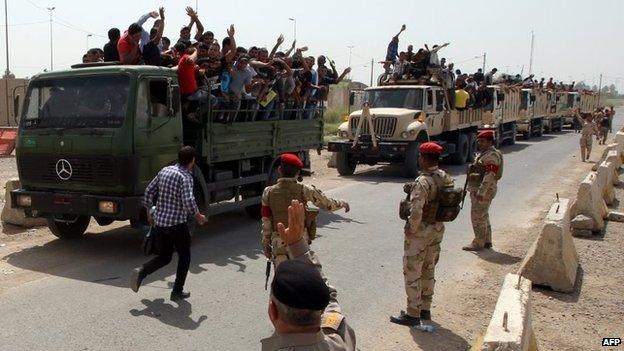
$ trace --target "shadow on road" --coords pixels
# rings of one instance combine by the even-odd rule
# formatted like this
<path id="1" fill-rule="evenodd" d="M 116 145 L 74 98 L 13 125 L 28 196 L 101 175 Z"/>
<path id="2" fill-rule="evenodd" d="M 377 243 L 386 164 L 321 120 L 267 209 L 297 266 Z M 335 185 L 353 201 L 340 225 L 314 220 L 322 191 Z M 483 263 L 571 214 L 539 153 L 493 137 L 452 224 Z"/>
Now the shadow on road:
<path id="1" fill-rule="evenodd" d="M 418 347 L 424 351 L 439 351 L 446 350 L 450 351 L 461 350 L 467 350 L 470 348 L 470 344 L 465 339 L 449 330 L 434 322 L 429 323 L 437 328 L 434 333 L 429 333 L 410 328 L 410 333 L 414 341 L 418 346 Z"/>
<path id="2" fill-rule="evenodd" d="M 164 324 L 184 330 L 196 330 L 207 318 L 206 314 L 201 316 L 195 322 L 191 317 L 192 311 L 192 307 L 189 302 L 184 300 L 176 302 L 177 307 L 171 304 L 165 302 L 163 298 L 159 298 L 154 300 L 143 299 L 141 301 L 145 307 L 141 310 L 137 309 L 133 309 L 128 312 L 133 316 L 138 317 L 145 316 L 157 319 Z"/>
<path id="3" fill-rule="evenodd" d="M 574 303 L 578 302 L 580 295 L 581 295 L 584 277 L 584 272 L 583 268 L 579 265 L 577 272 L 574 291 L 571 293 L 563 293 L 554 291 L 548 287 L 537 285 L 533 285 L 533 291 L 538 292 L 544 295 L 558 300 L 562 302 L 569 303 Z"/>
<path id="4" fill-rule="evenodd" d="M 512 256 L 502 252 L 498 252 L 492 249 L 486 249 L 488 250 L 476 251 L 473 253 L 478 256 L 482 259 L 491 263 L 503 265 L 512 265 L 516 263 L 521 261 L 523 259 L 520 257 Z"/>

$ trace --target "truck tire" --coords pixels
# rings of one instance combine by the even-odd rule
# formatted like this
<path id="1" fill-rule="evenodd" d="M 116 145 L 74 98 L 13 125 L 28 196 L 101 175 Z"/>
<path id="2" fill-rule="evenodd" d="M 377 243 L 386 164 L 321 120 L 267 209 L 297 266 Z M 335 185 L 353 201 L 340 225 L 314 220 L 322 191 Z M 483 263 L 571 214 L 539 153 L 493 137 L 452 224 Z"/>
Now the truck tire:
<path id="1" fill-rule="evenodd" d="M 523 133 L 523 138 L 524 140 L 528 140 L 531 139 L 532 135 L 531 130 L 531 128 L 529 127 L 527 132 Z"/>
<path id="2" fill-rule="evenodd" d="M 419 154 L 419 150 L 420 142 L 410 142 L 407 148 L 406 153 L 405 159 L 404 163 L 406 176 L 410 178 L 414 178 L 418 176 L 419 172 L 419 166 L 418 162 Z"/>
<path id="3" fill-rule="evenodd" d="M 469 133 L 468 137 L 469 143 L 469 147 L 470 147 L 467 159 L 467 163 L 468 162 L 472 163 L 475 159 L 476 158 L 477 146 L 476 139 L 477 141 L 476 134 L 474 133 Z"/>
<path id="4" fill-rule="evenodd" d="M 514 124 L 512 127 L 511 139 L 510 137 L 509 141 L 509 145 L 515 145 L 517 138 L 516 127 Z"/>
<path id="5" fill-rule="evenodd" d="M 336 163 L 337 169 L 340 175 L 345 176 L 349 176 L 354 174 L 357 164 L 357 160 L 355 160 L 354 156 L 346 152 L 342 151 L 341 152 L 337 152 L 336 157 Z"/>
<path id="6" fill-rule="evenodd" d="M 91 216 L 82 216 L 78 215 L 74 216 L 65 216 L 69 218 L 66 218 L 60 221 L 52 215 L 47 217 L 47 223 L 49 228 L 53 235 L 54 235 L 61 239 L 75 239 L 81 237 L 85 232 L 90 222 Z"/>
<path id="7" fill-rule="evenodd" d="M 451 155 L 451 163 L 458 165 L 462 165 L 466 163 L 470 149 L 469 140 L 468 135 L 464 133 L 460 133 L 458 137 L 458 142 L 456 152 Z"/>

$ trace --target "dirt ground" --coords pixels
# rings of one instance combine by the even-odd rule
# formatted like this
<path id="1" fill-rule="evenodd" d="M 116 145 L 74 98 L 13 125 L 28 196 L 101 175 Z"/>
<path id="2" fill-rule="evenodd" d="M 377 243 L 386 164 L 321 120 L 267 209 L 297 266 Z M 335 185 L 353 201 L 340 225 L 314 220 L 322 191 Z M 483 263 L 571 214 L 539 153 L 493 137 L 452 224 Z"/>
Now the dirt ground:
<path id="1" fill-rule="evenodd" d="M 602 235 L 589 239 L 574 239 L 581 265 L 576 292 L 572 294 L 562 294 L 543 289 L 535 288 L 532 296 L 534 329 L 541 350 L 599 350 L 602 337 L 623 337 L 624 329 L 621 319 L 624 313 L 624 224 L 610 222 Z M 437 309 L 435 301 L 455 301 L 455 304 L 444 304 L 443 313 L 436 314 L 436 322 L 443 327 L 436 332 L 449 337 L 448 344 L 431 349 L 446 350 L 467 349 L 466 341 L 472 342 L 485 331 L 495 305 L 503 278 L 507 272 L 516 272 L 528 249 L 539 233 L 541 220 L 554 200 L 555 192 L 561 197 L 575 199 L 578 184 L 589 172 L 593 164 L 580 162 L 575 157 L 561 167 L 558 177 L 529 203 L 536 210 L 520 226 L 507 228 L 495 234 L 496 250 L 478 254 L 481 258 L 480 271 L 466 273 L 454 288 L 436 292 L 433 309 Z M 46 228 L 24 230 L 10 225 L 0 224 L 0 295 L 7 289 L 44 277 L 44 273 L 17 269 L 2 259 L 9 254 L 47 243 L 56 239 Z M 340 177 L 335 169 L 326 168 L 330 155 L 325 152 L 321 155 L 312 152 L 312 161 L 314 174 L 305 181 L 327 190 L 350 184 L 351 179 Z M 3 185 L 9 179 L 17 176 L 14 156 L 0 159 L 0 181 Z M 47 272 L 66 269 L 76 262 L 65 262 L 60 251 L 58 257 L 33 264 L 49 267 Z M 90 231 L 97 232 L 127 225 L 120 223 L 106 228 L 92 227 Z M 616 189 L 618 199 L 624 199 L 624 185 Z M 595 145 L 594 156 L 602 153 L 602 146 Z M 365 171 L 376 167 L 360 166 L 359 171 Z M 84 260 L 94 260 L 90 253 L 85 253 Z M 616 202 L 616 207 L 624 212 L 624 206 Z M 419 332 L 414 332 L 414 339 L 420 338 Z M 0 210 L 4 200 L 0 199 Z"/>

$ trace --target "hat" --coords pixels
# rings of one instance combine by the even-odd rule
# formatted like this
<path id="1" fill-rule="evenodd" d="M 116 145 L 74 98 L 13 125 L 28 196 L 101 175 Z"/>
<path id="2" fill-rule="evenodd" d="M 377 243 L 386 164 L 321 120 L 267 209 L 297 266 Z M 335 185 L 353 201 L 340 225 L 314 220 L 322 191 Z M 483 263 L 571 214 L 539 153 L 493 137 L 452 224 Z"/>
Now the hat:
<path id="1" fill-rule="evenodd" d="M 427 143 L 422 143 L 419 147 L 419 152 L 422 154 L 439 155 L 442 153 L 443 149 L 439 144 L 432 142 L 425 142 Z"/>
<path id="2" fill-rule="evenodd" d="M 486 130 L 479 132 L 477 138 L 480 139 L 486 139 L 491 141 L 494 140 L 495 135 L 494 131 L 490 130 Z"/>
<path id="3" fill-rule="evenodd" d="M 281 155 L 280 159 L 282 164 L 288 164 L 295 167 L 300 169 L 304 167 L 303 163 L 298 156 L 295 155 L 290 153 L 285 153 Z"/>
<path id="4" fill-rule="evenodd" d="M 283 262 L 277 266 L 271 286 L 272 295 L 280 302 L 285 305 L 293 308 L 319 311 L 325 309 L 329 302 L 330 296 L 329 290 L 316 266 L 299 261 L 293 260 Z"/>

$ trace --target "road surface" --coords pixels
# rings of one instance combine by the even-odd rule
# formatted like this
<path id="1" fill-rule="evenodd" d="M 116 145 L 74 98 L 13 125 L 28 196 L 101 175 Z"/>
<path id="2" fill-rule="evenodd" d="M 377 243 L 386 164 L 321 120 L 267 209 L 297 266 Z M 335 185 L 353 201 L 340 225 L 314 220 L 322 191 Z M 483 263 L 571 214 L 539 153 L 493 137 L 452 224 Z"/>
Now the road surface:
<path id="1" fill-rule="evenodd" d="M 267 316 L 268 293 L 264 289 L 265 260 L 259 244 L 259 223 L 248 218 L 241 212 L 227 214 L 214 218 L 193 237 L 191 270 L 185 287 L 193 294 L 188 301 L 173 303 L 168 298 L 175 270 L 175 263 L 148 278 L 137 295 L 127 288 L 130 271 L 147 260 L 138 252 L 141 237 L 127 227 L 88 235 L 81 240 L 72 242 L 58 240 L 7 255 L 0 255 L 10 266 L 42 273 L 41 278 L 6 291 L 0 298 L 0 350 L 256 350 L 260 348 L 259 340 L 271 334 L 272 327 Z M 353 184 L 329 191 L 330 196 L 349 200 L 352 212 L 321 215 L 317 240 L 312 244 L 321 259 L 326 274 L 339 291 L 339 299 L 348 320 L 355 329 L 360 350 L 437 349 L 430 346 L 432 341 L 450 342 L 459 349 L 469 348 L 469 341 L 440 325 L 436 334 L 427 335 L 390 324 L 387 317 L 405 307 L 402 268 L 403 225 L 397 214 L 399 200 L 403 197 L 402 186 L 408 179 L 399 177 L 400 168 L 385 167 L 360 173 L 353 177 Z M 505 171 L 491 213 L 495 248 L 502 239 L 495 234 L 508 226 L 526 222 L 543 209 L 532 208 L 530 200 L 539 195 L 543 185 L 558 181 L 555 177 L 572 157 L 578 158 L 578 134 L 569 131 L 505 147 Z M 517 262 L 521 258 L 494 251 L 485 257 L 460 250 L 473 239 L 467 205 L 456 221 L 447 225 L 436 275 L 439 291 L 453 290 L 453 284 L 479 273 L 478 261 L 484 259 Z M 456 179 L 458 187 L 463 185 L 465 166 L 446 167 Z M 444 302 L 438 293 L 434 298 L 433 314 L 444 313 Z M 620 128 L 624 111 L 618 110 L 614 127 Z"/>

